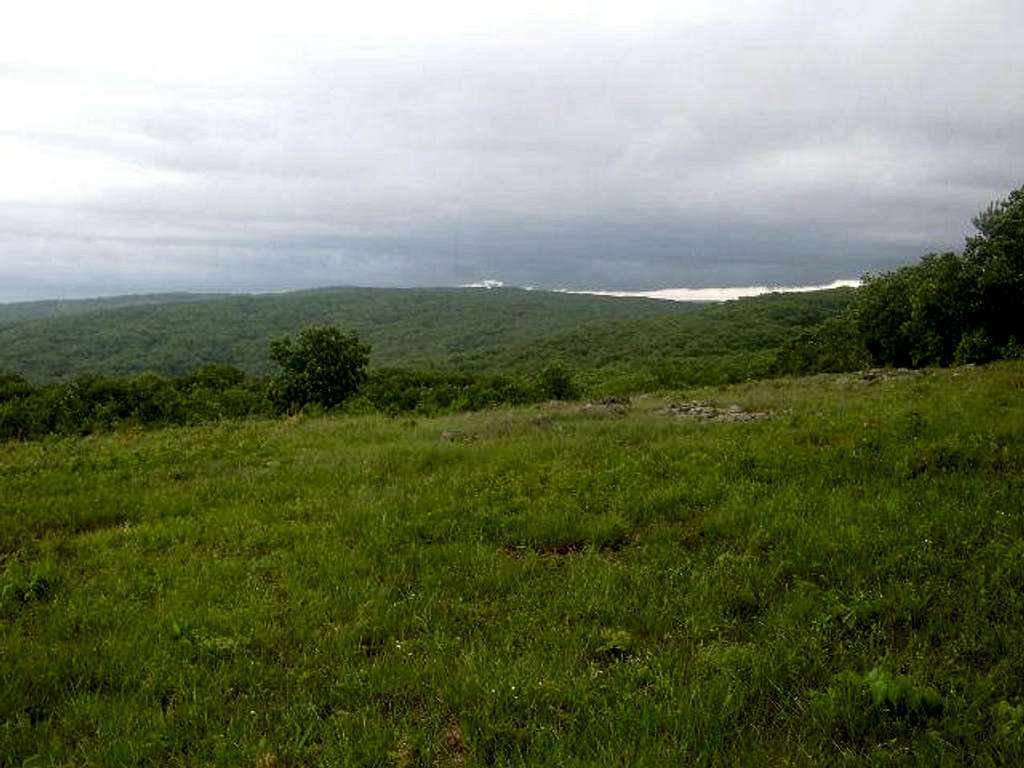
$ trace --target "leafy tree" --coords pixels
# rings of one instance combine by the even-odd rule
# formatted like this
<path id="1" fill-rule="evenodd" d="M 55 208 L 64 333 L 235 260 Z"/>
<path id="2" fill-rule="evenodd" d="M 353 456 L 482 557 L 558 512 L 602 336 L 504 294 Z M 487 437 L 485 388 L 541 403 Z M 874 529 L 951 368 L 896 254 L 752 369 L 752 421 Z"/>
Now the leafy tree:
<path id="1" fill-rule="evenodd" d="M 367 376 L 365 370 L 369 360 L 370 347 L 360 341 L 356 334 L 344 332 L 337 327 L 326 325 L 317 325 L 303 328 L 294 344 L 290 336 L 271 342 L 270 357 L 282 370 L 270 382 L 270 396 L 279 410 L 295 410 L 309 404 L 316 404 L 328 408 L 339 405 L 356 392 Z"/>
<path id="2" fill-rule="evenodd" d="M 975 290 L 965 267 L 965 259 L 956 253 L 948 252 L 940 254 L 928 254 L 916 265 L 885 274 L 866 278 L 856 309 L 857 324 L 865 344 L 874 362 L 897 366 L 949 365 L 953 362 L 956 350 L 964 334 L 970 329 Z"/>
<path id="3" fill-rule="evenodd" d="M 850 310 L 798 338 L 781 352 L 776 369 L 782 372 L 802 372 L 849 369 L 858 363 L 916 367 L 991 360 L 1020 355 L 1024 336 L 1024 186 L 982 211 L 973 221 L 978 233 L 968 238 L 963 253 L 926 254 L 919 263 L 882 274 L 866 276 Z"/>
<path id="4" fill-rule="evenodd" d="M 857 330 L 857 318 L 853 310 L 847 309 L 834 315 L 815 327 L 805 331 L 781 349 L 775 362 L 774 373 L 799 374 L 826 372 L 841 372 L 866 368 L 870 363 L 870 357 Z"/>
<path id="5" fill-rule="evenodd" d="M 993 344 L 999 347 L 1011 346 L 1024 341 L 1024 186 L 1008 194 L 1006 199 L 991 204 L 972 221 L 978 234 L 967 238 L 963 256 L 976 288 L 975 300 L 971 308 L 975 326 L 984 330 Z"/>
<path id="6" fill-rule="evenodd" d="M 867 276 L 854 307 L 857 330 L 874 364 L 905 366 L 948 365 L 955 362 L 981 362 L 1010 355 L 1024 335 L 1024 186 L 1001 201 L 991 204 L 973 220 L 978 234 L 967 238 L 963 253 L 928 254 L 917 264 L 884 274 Z"/>
<path id="7" fill-rule="evenodd" d="M 871 359 L 877 363 L 899 366 L 910 365 L 909 340 L 905 334 L 911 315 L 910 293 L 913 280 L 913 267 L 906 267 L 896 271 L 880 275 L 866 275 L 854 310 L 856 326 Z"/>
<path id="8" fill-rule="evenodd" d="M 906 332 L 910 340 L 911 365 L 948 365 L 952 363 L 958 344 L 971 327 L 971 310 L 975 290 L 965 270 L 964 258 L 954 252 L 926 255 L 917 266 L 911 292 L 911 314 Z"/>

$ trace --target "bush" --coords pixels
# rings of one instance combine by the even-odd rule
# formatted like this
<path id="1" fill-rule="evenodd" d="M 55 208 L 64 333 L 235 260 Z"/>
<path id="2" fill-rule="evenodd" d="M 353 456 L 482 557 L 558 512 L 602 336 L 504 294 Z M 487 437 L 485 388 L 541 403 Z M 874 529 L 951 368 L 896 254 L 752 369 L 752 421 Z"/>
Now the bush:
<path id="1" fill-rule="evenodd" d="M 20 398 L 27 397 L 32 394 L 34 390 L 30 383 L 20 375 L 8 374 L 0 374 L 0 403 L 3 403 Z"/>
<path id="2" fill-rule="evenodd" d="M 775 372 L 784 374 L 835 373 L 862 369 L 870 364 L 870 356 L 857 329 L 857 317 L 850 311 L 844 311 L 830 318 L 815 328 L 805 331 L 781 350 L 776 359 Z"/>
<path id="3" fill-rule="evenodd" d="M 396 368 L 384 368 L 371 371 L 360 391 L 360 396 L 365 399 L 365 404 L 390 415 L 406 412 L 433 414 L 463 410 L 474 410 L 501 405 L 524 404 L 536 399 L 534 391 L 523 383 L 509 377 L 460 372 L 454 373 L 433 372 Z"/>
<path id="4" fill-rule="evenodd" d="M 999 357 L 999 351 L 985 329 L 980 328 L 963 335 L 955 351 L 954 362 L 958 364 L 986 363 Z"/>
<path id="5" fill-rule="evenodd" d="M 546 366 L 537 377 L 537 387 L 543 398 L 554 400 L 574 400 L 580 397 L 581 391 L 576 379 L 574 370 L 563 363 L 553 363 Z"/>

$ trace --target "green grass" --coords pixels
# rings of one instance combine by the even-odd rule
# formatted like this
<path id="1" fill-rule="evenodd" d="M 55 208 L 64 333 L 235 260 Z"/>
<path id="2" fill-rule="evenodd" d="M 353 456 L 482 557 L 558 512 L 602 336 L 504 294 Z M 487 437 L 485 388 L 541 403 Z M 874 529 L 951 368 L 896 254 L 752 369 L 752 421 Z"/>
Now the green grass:
<path id="1" fill-rule="evenodd" d="M 671 394 L 636 398 L 627 413 L 559 404 L 422 420 L 344 417 L 232 423 L 0 446 L 0 765 L 136 766 L 539 765 L 1020 765 L 1024 749 L 1024 363 L 861 380 L 855 376 L 771 381 L 685 395 L 771 413 L 766 420 L 736 423 L 687 421 L 662 411 Z"/>

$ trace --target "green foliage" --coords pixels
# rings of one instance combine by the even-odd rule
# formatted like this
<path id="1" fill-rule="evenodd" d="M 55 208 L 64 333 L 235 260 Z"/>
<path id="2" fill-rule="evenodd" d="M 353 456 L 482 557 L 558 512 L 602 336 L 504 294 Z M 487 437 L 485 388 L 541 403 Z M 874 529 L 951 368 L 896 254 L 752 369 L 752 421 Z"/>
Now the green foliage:
<path id="1" fill-rule="evenodd" d="M 1019 752 L 1024 751 L 1024 704 L 1013 705 L 1004 700 L 992 705 L 991 714 L 995 727 L 995 737 L 1001 743 Z"/>
<path id="2" fill-rule="evenodd" d="M 0 324 L 55 317 L 75 316 L 108 310 L 132 307 L 144 307 L 162 304 L 201 301 L 212 298 L 211 294 L 168 293 L 164 294 L 146 294 L 72 300 L 47 300 L 26 302 L 0 303 Z"/>
<path id="3" fill-rule="evenodd" d="M 982 328 L 978 328 L 971 331 L 964 333 L 957 345 L 953 361 L 957 364 L 972 364 L 985 363 L 997 359 L 1001 356 L 1000 351 L 986 330 Z"/>
<path id="4" fill-rule="evenodd" d="M 813 710 L 823 729 L 838 741 L 863 747 L 867 743 L 876 744 L 901 735 L 941 715 L 943 708 L 943 699 L 934 688 L 921 685 L 909 677 L 900 675 L 894 676 L 882 669 L 874 668 L 865 674 L 845 671 L 835 676 L 825 692 L 812 700 Z"/>
<path id="5" fill-rule="evenodd" d="M 859 316 L 869 349 L 877 362 L 898 365 L 948 365 L 955 361 L 976 362 L 1007 356 L 1016 340 L 1024 337 L 1024 222 L 1024 187 L 990 206 L 972 221 L 979 233 L 968 238 L 962 255 L 950 253 L 925 257 L 920 264 L 868 282 Z"/>
<path id="6" fill-rule="evenodd" d="M 255 326 L 268 319 L 289 316 L 281 310 L 319 312 L 376 297 L 365 309 L 393 313 L 385 326 L 392 333 L 413 327 L 426 332 L 383 354 L 384 358 L 407 355 L 420 361 L 422 351 L 445 340 L 456 320 L 465 324 L 448 346 L 459 351 L 441 359 L 442 368 L 381 367 L 367 370 L 358 395 L 343 402 L 349 412 L 438 414 L 558 399 L 748 381 L 779 373 L 775 352 L 793 333 L 816 325 L 851 302 L 854 294 L 848 290 L 768 296 L 700 308 L 673 304 L 521 291 L 372 291 L 342 289 L 284 297 L 192 300 L 187 315 L 176 315 L 180 298 L 142 308 L 130 306 L 75 318 L 89 336 L 90 319 L 112 334 L 125 329 L 134 334 L 153 321 L 203 336 L 195 340 L 174 336 L 104 337 L 103 360 L 132 352 L 145 361 L 164 344 L 191 351 L 226 329 L 232 338 L 222 342 L 225 355 L 243 338 L 231 336 L 236 310 Z M 310 397 L 302 376 L 284 371 L 270 384 L 228 363 L 207 363 L 168 379 L 102 375 L 101 349 L 86 350 L 77 362 L 73 337 L 61 336 L 60 365 L 70 372 L 87 363 L 98 366 L 92 374 L 36 386 L 18 374 L 0 379 L 0 439 L 24 439 L 49 434 L 82 434 L 133 425 L 193 424 L 287 410 Z M 279 347 L 288 361 L 303 364 L 295 344 Z M 215 327 L 189 326 L 206 311 L 217 321 Z M 28 339 L 39 320 L 16 325 Z M 246 325 L 245 344 L 257 338 Z M 145 348 L 132 346 L 145 337 Z M 452 370 L 466 364 L 474 370 Z M 512 312 L 522 313 L 513 324 Z"/>
<path id="7" fill-rule="evenodd" d="M 972 221 L 978 233 L 967 238 L 964 255 L 976 293 L 974 325 L 986 331 L 996 346 L 1003 347 L 1014 342 L 1024 342 L 1024 269 L 1024 186 L 1010 193 L 1004 200 L 992 203 Z"/>
<path id="8" fill-rule="evenodd" d="M 872 358 L 856 326 L 857 318 L 852 309 L 847 309 L 829 318 L 819 325 L 801 333 L 783 347 L 779 353 L 773 371 L 782 374 L 832 373 L 858 370 L 869 366 Z"/>
<path id="9" fill-rule="evenodd" d="M 198 368 L 181 380 L 180 387 L 187 390 L 208 390 L 223 392 L 243 385 L 246 377 L 244 372 L 233 366 L 225 364 L 209 364 Z"/>
<path id="10" fill-rule="evenodd" d="M 407 412 L 430 415 L 460 411 L 470 411 L 503 405 L 522 405 L 540 399 L 535 391 L 520 380 L 511 377 L 469 373 L 436 372 L 397 368 L 371 369 L 364 384 L 360 387 L 359 402 L 353 406 L 357 411 L 361 403 L 376 411 L 391 415 Z"/>
<path id="11" fill-rule="evenodd" d="M 82 435 L 130 426 L 154 427 L 191 424 L 268 414 L 282 410 L 282 401 L 272 402 L 269 393 L 280 392 L 281 383 L 248 376 L 230 365 L 208 365 L 178 379 L 167 379 L 151 374 L 127 378 L 84 376 L 65 382 L 35 387 L 17 375 L 0 378 L 0 439 L 26 440 L 49 434 Z M 548 399 L 552 395 L 524 378 L 487 374 L 419 371 L 411 369 L 381 368 L 367 371 L 356 397 L 345 398 L 345 409 L 352 413 L 418 414 L 433 415 L 533 403 Z M 317 402 L 313 406 L 322 410 L 325 406 Z"/>
<path id="12" fill-rule="evenodd" d="M 557 362 L 546 365 L 537 377 L 537 387 L 542 396 L 547 399 L 568 401 L 578 399 L 581 394 L 581 390 L 577 382 L 574 370 L 564 363 Z"/>
<path id="13" fill-rule="evenodd" d="M 779 356 L 779 371 L 797 373 L 850 370 L 869 364 L 902 367 L 947 366 L 954 363 L 983 362 L 1016 356 L 1024 334 L 1024 206 L 1024 186 L 988 208 L 973 220 L 979 234 L 968 237 L 963 253 L 926 254 L 918 264 L 882 274 L 867 275 L 849 311 L 794 339 Z"/>
<path id="14" fill-rule="evenodd" d="M 14 374 L 0 374 L 0 404 L 23 397 L 28 396 L 32 391 L 32 387 L 28 381 L 22 376 Z"/>
<path id="15" fill-rule="evenodd" d="M 270 397 L 280 411 L 300 409 L 313 403 L 327 409 L 338 406 L 355 393 L 366 378 L 365 370 L 369 361 L 370 347 L 362 343 L 356 334 L 343 332 L 337 326 L 307 326 L 299 334 L 295 343 L 288 337 L 273 341 L 270 347 L 270 357 L 281 368 L 281 372 L 272 378 L 270 385 Z"/>
<path id="16" fill-rule="evenodd" d="M 176 377 L 207 363 L 228 363 L 254 375 L 270 372 L 267 347 L 271 340 L 308 325 L 334 325 L 354 331 L 373 348 L 375 365 L 504 372 L 536 370 L 535 360 L 517 354 L 539 338 L 554 336 L 594 320 L 630 320 L 687 314 L 694 307 L 661 301 L 573 295 L 524 290 L 331 288 L 291 293 L 250 296 L 169 297 L 147 304 L 116 305 L 89 303 L 73 316 L 11 313 L 13 321 L 0 327 L 0 370 L 15 371 L 37 382 L 88 373 L 120 376 L 149 370 Z"/>
<path id="17" fill-rule="evenodd" d="M 280 295 L 173 298 L 145 305 L 112 306 L 91 304 L 80 314 L 25 319 L 0 327 L 0 370 L 16 372 L 37 383 L 64 379 L 86 373 L 120 377 L 150 371 L 177 378 L 210 363 L 231 364 L 250 375 L 269 373 L 268 346 L 272 339 L 306 325 L 334 325 L 352 330 L 373 347 L 374 366 L 535 377 L 548 363 L 563 362 L 577 370 L 581 384 L 624 376 L 642 387 L 652 382 L 711 383 L 749 379 L 752 371 L 771 370 L 762 363 L 794 335 L 821 322 L 853 300 L 853 289 L 797 294 L 780 294 L 709 305 L 505 289 L 373 289 L 339 288 Z"/>
<path id="18" fill-rule="evenodd" d="M 228 366 L 211 366 L 179 379 L 168 379 L 152 374 L 120 379 L 95 376 L 81 376 L 69 381 L 34 387 L 18 377 L 8 377 L 0 387 L 8 395 L 0 395 L 0 440 L 25 440 L 50 434 L 81 435 L 129 426 L 148 427 L 194 424 L 223 419 L 269 414 L 271 410 L 266 394 L 266 382 L 257 378 L 247 378 L 239 371 Z"/>
<path id="19" fill-rule="evenodd" d="M 873 362 L 901 367 L 920 367 L 930 365 L 948 365 L 953 362 L 958 345 L 971 325 L 971 307 L 974 302 L 974 287 L 970 281 L 964 258 L 954 253 L 926 255 L 919 264 L 882 275 L 867 276 L 855 309 L 856 327 Z"/>

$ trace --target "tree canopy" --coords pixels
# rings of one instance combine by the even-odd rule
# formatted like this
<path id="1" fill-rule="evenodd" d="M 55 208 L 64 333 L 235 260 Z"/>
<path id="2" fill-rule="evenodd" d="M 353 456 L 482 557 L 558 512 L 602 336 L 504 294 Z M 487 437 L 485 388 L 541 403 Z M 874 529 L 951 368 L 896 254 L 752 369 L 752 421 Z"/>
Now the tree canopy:
<path id="1" fill-rule="evenodd" d="M 356 333 L 347 333 L 332 325 L 313 325 L 303 329 L 294 343 L 288 336 L 270 343 L 270 358 L 281 367 L 281 372 L 272 378 L 270 386 L 271 398 L 280 410 L 294 410 L 310 404 L 317 404 L 327 409 L 339 405 L 356 392 L 366 377 L 366 367 L 369 361 L 370 347 L 360 341 Z"/>
<path id="2" fill-rule="evenodd" d="M 845 312 L 795 341 L 780 357 L 780 368 L 786 372 L 847 369 L 858 364 L 909 367 L 981 362 L 1022 355 L 1024 340 L 1024 186 L 989 206 L 972 220 L 978 233 L 968 237 L 963 251 L 927 254 L 917 264 L 880 274 L 867 275 L 854 301 Z"/>

